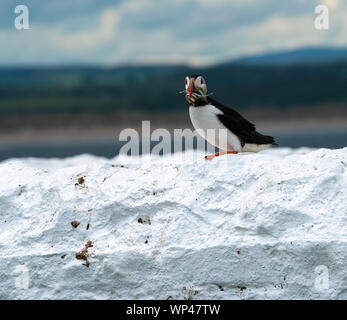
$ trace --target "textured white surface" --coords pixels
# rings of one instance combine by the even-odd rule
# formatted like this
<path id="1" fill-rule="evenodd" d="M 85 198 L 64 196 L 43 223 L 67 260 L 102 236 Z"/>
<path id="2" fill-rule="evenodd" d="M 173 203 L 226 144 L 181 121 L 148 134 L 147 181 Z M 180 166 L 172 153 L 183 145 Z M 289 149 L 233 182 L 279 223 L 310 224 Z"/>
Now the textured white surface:
<path id="1" fill-rule="evenodd" d="M 124 157 L 108 160 L 85 155 L 63 160 L 28 159 L 7 161 L 0 164 L 0 299 L 168 299 L 300 299 L 347 299 L 347 237 L 346 233 L 347 201 L 347 148 L 338 150 L 291 150 L 282 148 L 249 155 L 228 155 L 207 162 L 200 155 L 196 161 L 178 155 L 174 158 L 145 159 L 141 162 Z M 75 254 L 83 249 L 89 239 L 94 245 L 88 249 L 90 266 L 86 267 L 83 260 L 76 259 Z M 327 281 L 320 285 L 319 270 L 326 270 Z M 76 229 L 70 223 L 75 220 L 81 223 Z M 78 184 L 79 177 L 84 177 L 84 183 Z"/>

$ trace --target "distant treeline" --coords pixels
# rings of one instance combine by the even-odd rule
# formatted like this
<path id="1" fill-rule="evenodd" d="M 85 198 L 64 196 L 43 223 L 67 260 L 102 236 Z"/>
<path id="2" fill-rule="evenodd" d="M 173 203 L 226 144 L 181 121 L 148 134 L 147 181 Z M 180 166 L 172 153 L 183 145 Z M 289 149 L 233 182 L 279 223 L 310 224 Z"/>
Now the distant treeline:
<path id="1" fill-rule="evenodd" d="M 183 111 L 186 107 L 185 98 L 178 92 L 184 89 L 184 79 L 187 74 L 200 74 L 204 76 L 207 82 L 209 91 L 214 92 L 214 97 L 227 105 L 242 109 L 249 107 L 266 107 L 287 108 L 294 105 L 305 105 L 309 106 L 347 102 L 347 62 L 321 64 L 281 66 L 252 66 L 229 64 L 200 68 L 192 68 L 185 66 L 155 66 L 110 68 L 94 67 L 25 68 L 0 68 L 0 114 L 30 112 L 28 113 L 89 112 L 105 112 L 121 110 L 148 111 Z"/>

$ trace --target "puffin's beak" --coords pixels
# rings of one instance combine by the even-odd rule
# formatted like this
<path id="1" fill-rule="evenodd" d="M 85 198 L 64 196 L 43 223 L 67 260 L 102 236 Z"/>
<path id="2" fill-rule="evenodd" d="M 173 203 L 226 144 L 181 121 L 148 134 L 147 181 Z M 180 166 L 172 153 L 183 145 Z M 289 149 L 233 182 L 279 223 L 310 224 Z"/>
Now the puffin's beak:
<path id="1" fill-rule="evenodd" d="M 195 79 L 191 79 L 190 82 L 189 92 L 189 96 L 193 95 L 192 94 L 193 88 L 193 80 Z"/>

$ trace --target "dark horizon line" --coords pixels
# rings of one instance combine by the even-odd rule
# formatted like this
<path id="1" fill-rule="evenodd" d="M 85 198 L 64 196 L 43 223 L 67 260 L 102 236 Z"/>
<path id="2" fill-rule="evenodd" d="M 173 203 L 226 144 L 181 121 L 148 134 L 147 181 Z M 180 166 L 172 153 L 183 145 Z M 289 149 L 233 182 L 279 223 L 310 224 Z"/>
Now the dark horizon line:
<path id="1" fill-rule="evenodd" d="M 189 64 L 189 63 L 178 62 L 172 63 L 168 61 L 167 63 L 163 62 L 156 63 L 154 62 L 150 63 L 144 62 L 126 62 L 109 64 L 100 62 L 81 62 L 49 63 L 40 64 L 36 63 L 4 64 L 0 64 L 0 69 L 59 69 L 70 68 L 106 69 L 146 68 L 159 68 L 163 67 L 168 68 L 176 68 L 178 67 L 190 69 L 218 67 L 226 64 L 231 65 L 233 64 L 238 65 L 257 65 L 253 62 L 247 62 L 248 59 L 260 59 L 266 56 L 269 56 L 283 54 L 294 54 L 298 52 L 311 51 L 315 51 L 346 52 L 346 58 L 332 58 L 327 60 L 323 56 L 321 62 L 336 62 L 346 59 L 347 61 L 347 47 L 337 46 L 307 46 L 305 47 L 299 47 L 295 49 L 263 51 L 256 54 L 248 55 L 243 55 L 230 59 L 220 59 L 220 60 L 210 64 L 203 64 L 199 66 Z M 300 64 L 303 62 L 284 62 L 280 63 L 276 62 L 272 64 L 259 62 L 259 65 L 277 65 L 277 66 L 290 64 L 291 65 Z M 320 61 L 315 60 L 313 63 L 320 63 Z"/>

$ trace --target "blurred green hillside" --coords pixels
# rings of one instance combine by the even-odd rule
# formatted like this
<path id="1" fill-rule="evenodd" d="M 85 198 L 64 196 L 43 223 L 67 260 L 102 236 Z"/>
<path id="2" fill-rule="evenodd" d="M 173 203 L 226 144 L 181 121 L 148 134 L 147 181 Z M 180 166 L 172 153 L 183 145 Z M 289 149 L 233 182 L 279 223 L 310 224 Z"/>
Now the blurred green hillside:
<path id="1" fill-rule="evenodd" d="M 173 112 L 186 110 L 186 103 L 184 97 L 177 92 L 183 90 L 185 76 L 191 74 L 200 74 L 204 76 L 208 84 L 210 92 L 214 92 L 214 97 L 227 105 L 241 109 L 266 106 L 284 109 L 296 105 L 311 107 L 324 104 L 347 104 L 347 60 L 346 62 L 303 64 L 282 66 L 274 65 L 264 65 L 260 66 L 236 64 L 221 64 L 213 67 L 193 68 L 181 65 L 177 66 L 153 66 L 108 68 L 96 67 L 20 68 L 0 68 L 0 114 L 23 113 L 53 113 L 106 112 L 128 110 L 150 112 L 159 110 L 163 112 Z"/>

